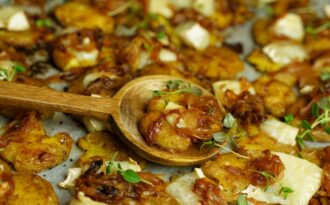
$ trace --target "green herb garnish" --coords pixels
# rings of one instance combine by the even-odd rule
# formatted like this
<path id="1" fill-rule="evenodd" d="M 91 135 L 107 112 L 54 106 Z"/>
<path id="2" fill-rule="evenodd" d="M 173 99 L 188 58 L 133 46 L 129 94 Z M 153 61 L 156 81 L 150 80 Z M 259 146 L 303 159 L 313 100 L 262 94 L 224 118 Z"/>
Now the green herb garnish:
<path id="1" fill-rule="evenodd" d="M 322 81 L 326 81 L 330 79 L 330 73 L 328 72 L 323 72 L 322 74 L 321 72 L 320 78 Z"/>
<path id="2" fill-rule="evenodd" d="M 245 196 L 241 194 L 238 196 L 237 203 L 237 205 L 248 205 L 248 203 Z"/>
<path id="3" fill-rule="evenodd" d="M 303 131 L 297 136 L 296 141 L 301 149 L 305 148 L 304 140 L 306 136 L 307 136 L 309 140 L 314 141 L 314 139 L 311 133 L 313 129 L 320 125 L 322 126 L 327 133 L 329 133 L 330 131 L 328 124 L 330 121 L 330 115 L 329 117 L 330 109 L 330 96 L 326 96 L 328 97 L 324 97 L 316 104 L 312 105 L 312 113 L 315 118 L 316 116 L 316 118 L 313 123 L 310 124 L 307 120 L 302 120 L 301 125 Z M 322 111 L 320 114 L 320 110 Z"/>
<path id="4" fill-rule="evenodd" d="M 295 191 L 290 188 L 291 187 L 286 187 L 281 185 L 281 189 L 279 190 L 279 194 L 282 194 L 283 192 L 283 198 L 286 199 L 287 199 L 287 198 L 289 194 L 294 192 Z"/>
<path id="5" fill-rule="evenodd" d="M 0 80 L 3 80 L 12 81 L 17 72 L 22 72 L 26 71 L 26 68 L 24 66 L 16 64 L 16 65 L 13 66 L 9 68 L 0 68 Z"/>
<path id="6" fill-rule="evenodd" d="M 205 141 L 201 144 L 200 149 L 201 149 L 206 146 L 211 147 L 218 147 L 225 151 L 229 152 L 237 156 L 242 158 L 249 159 L 248 157 L 240 154 L 234 151 L 233 151 L 231 147 L 236 146 L 238 146 L 237 145 L 233 136 L 232 132 L 233 132 L 237 129 L 236 119 L 229 113 L 226 115 L 229 116 L 227 120 L 225 117 L 224 121 L 227 121 L 222 123 L 227 124 L 227 126 L 231 128 L 230 129 L 227 133 L 223 132 L 217 132 L 212 135 L 212 139 L 210 140 Z"/>
<path id="7" fill-rule="evenodd" d="M 291 122 L 294 120 L 294 115 L 292 114 L 286 114 L 288 115 L 284 116 L 284 120 L 286 123 L 290 123 Z"/>
<path id="8" fill-rule="evenodd" d="M 162 96 L 164 95 L 175 94 L 190 93 L 196 96 L 201 96 L 203 93 L 201 89 L 199 87 L 193 86 L 192 87 L 190 83 L 186 83 L 180 80 L 176 80 L 172 81 L 172 80 L 167 82 L 167 87 L 168 91 L 164 91 L 154 90 L 153 93 L 154 96 Z"/>
<path id="9" fill-rule="evenodd" d="M 161 40 L 160 41 L 165 39 L 166 37 L 166 35 L 164 31 L 159 31 L 161 32 L 158 32 L 156 36 L 157 40 Z"/>
<path id="10" fill-rule="evenodd" d="M 267 191 L 269 187 L 270 183 L 270 181 L 275 179 L 275 177 L 272 173 L 265 171 L 254 171 L 260 174 L 261 175 L 266 178 L 267 182 L 267 184 L 265 188 L 265 191 Z"/>
<path id="11" fill-rule="evenodd" d="M 237 124 L 236 120 L 231 113 L 228 113 L 225 117 L 223 123 L 224 127 L 229 128 L 233 128 L 237 126 Z"/>
<path id="12" fill-rule="evenodd" d="M 112 161 L 107 164 L 106 171 L 108 174 L 114 172 L 112 171 L 117 171 L 124 179 L 126 181 L 130 183 L 137 183 L 141 182 L 141 178 L 140 177 L 135 171 L 130 169 L 124 170 L 122 168 L 119 162 L 117 166 Z"/>
<path id="13" fill-rule="evenodd" d="M 310 25 L 306 27 L 306 32 L 315 35 L 330 28 L 330 21 L 327 22 L 316 28 L 315 28 Z"/>
<path id="14" fill-rule="evenodd" d="M 47 18 L 45 19 L 37 19 L 35 22 L 36 26 L 39 27 L 52 27 L 52 25 L 53 25 L 51 20 Z"/>

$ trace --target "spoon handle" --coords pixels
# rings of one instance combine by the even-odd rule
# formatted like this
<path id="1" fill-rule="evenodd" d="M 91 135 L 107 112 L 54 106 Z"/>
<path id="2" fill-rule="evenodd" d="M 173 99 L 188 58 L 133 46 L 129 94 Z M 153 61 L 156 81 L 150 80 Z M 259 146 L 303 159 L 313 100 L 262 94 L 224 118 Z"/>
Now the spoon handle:
<path id="1" fill-rule="evenodd" d="M 109 98 L 102 98 L 86 96 L 55 91 L 50 89 L 15 83 L 2 81 L 0 79 L 0 106 L 11 106 L 18 107 L 31 110 L 41 110 L 58 111 L 66 113 L 74 114 L 96 118 L 102 120 L 106 120 L 112 112 L 118 109 L 118 102 L 113 99 Z"/>

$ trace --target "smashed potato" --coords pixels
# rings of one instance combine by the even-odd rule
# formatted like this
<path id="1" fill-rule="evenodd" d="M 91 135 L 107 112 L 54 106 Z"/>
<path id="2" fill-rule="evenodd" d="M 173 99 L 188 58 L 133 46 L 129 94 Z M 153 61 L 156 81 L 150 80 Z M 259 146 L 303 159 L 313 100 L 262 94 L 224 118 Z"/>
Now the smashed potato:
<path id="1" fill-rule="evenodd" d="M 120 160 L 125 161 L 131 158 L 138 162 L 138 163 L 142 165 L 146 162 L 124 146 L 116 139 L 114 135 L 107 132 L 94 132 L 88 134 L 82 138 L 80 138 L 78 142 L 78 146 L 86 152 L 80 157 L 79 162 L 81 166 L 90 164 L 95 157 L 99 158 L 105 161 L 109 161 L 113 159 L 114 156 L 116 156 L 116 160 Z"/>
<path id="2" fill-rule="evenodd" d="M 53 47 L 52 52 L 52 57 L 57 66 L 59 66 L 62 70 L 67 71 L 72 69 L 77 68 L 92 66 L 96 65 L 98 62 L 98 58 L 100 50 L 99 46 L 99 42 L 101 39 L 98 31 L 92 30 L 81 30 L 76 32 L 64 34 L 56 38 L 52 43 Z"/>
<path id="3" fill-rule="evenodd" d="M 112 33 L 114 25 L 113 19 L 109 16 L 100 12 L 89 5 L 77 2 L 69 2 L 60 6 L 55 9 L 55 15 L 62 24 L 67 27 L 83 28 L 94 29 L 100 29 L 107 33 Z"/>
<path id="4" fill-rule="evenodd" d="M 253 84 L 257 94 L 264 96 L 264 100 L 266 108 L 271 114 L 275 116 L 280 117 L 286 114 L 286 110 L 289 106 L 295 102 L 297 98 L 292 89 L 285 84 L 268 76 L 263 76 L 254 81 Z"/>
<path id="5" fill-rule="evenodd" d="M 71 150 L 73 142 L 72 138 L 66 133 L 59 133 L 52 137 L 47 136 L 39 118 L 35 112 L 30 112 L 21 118 L 22 119 L 15 120 L 8 125 L 4 133 L 0 138 L 0 147 L 4 149 L 0 154 L 0 156 L 13 165 L 17 171 L 24 171 L 33 173 L 54 167 L 67 159 Z"/>
<path id="6" fill-rule="evenodd" d="M 235 77 L 238 72 L 242 71 L 244 67 L 242 62 L 237 54 L 233 51 L 227 48 L 223 47 L 219 48 L 213 47 L 209 47 L 201 52 L 193 50 L 184 50 L 183 53 L 184 57 L 183 62 L 187 70 L 197 77 L 202 79 L 205 78 L 211 80 L 212 82 L 217 81 L 221 79 L 231 79 Z"/>
<path id="7" fill-rule="evenodd" d="M 59 201 L 50 183 L 45 180 L 39 176 L 32 174 L 23 172 L 19 172 L 13 173 L 11 169 L 8 164 L 0 159 L 0 204 L 13 205 L 28 205 L 32 204 L 41 205 L 58 205 Z"/>

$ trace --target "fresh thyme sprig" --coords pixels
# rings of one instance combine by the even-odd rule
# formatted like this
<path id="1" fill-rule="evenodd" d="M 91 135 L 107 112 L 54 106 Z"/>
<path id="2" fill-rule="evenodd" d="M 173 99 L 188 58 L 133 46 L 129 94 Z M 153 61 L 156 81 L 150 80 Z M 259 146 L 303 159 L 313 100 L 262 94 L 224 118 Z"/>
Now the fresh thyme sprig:
<path id="1" fill-rule="evenodd" d="M 0 80 L 3 80 L 12 81 L 14 77 L 17 74 L 15 73 L 22 72 L 23 72 L 27 69 L 24 66 L 16 64 L 9 68 L 1 67 L 0 70 Z"/>
<path id="2" fill-rule="evenodd" d="M 286 199 L 287 199 L 287 198 L 289 194 L 294 192 L 294 190 L 292 188 L 281 185 L 281 189 L 279 190 L 279 194 L 280 196 L 283 192 L 283 198 Z"/>
<path id="3" fill-rule="evenodd" d="M 237 124 L 236 120 L 232 115 L 231 113 L 228 113 L 223 121 L 223 123 L 225 127 L 230 129 L 227 133 L 223 132 L 218 132 L 214 133 L 211 140 L 204 141 L 201 145 L 200 148 L 201 149 L 206 146 L 211 147 L 218 147 L 225 151 L 229 152 L 241 158 L 248 159 L 249 159 L 249 157 L 242 155 L 234 151 L 229 147 L 226 146 L 228 145 L 232 145 L 237 146 L 237 145 L 233 136 L 232 137 L 232 132 L 236 130 L 237 126 Z"/>
<path id="4" fill-rule="evenodd" d="M 267 171 L 255 171 L 255 172 L 260 174 L 261 175 L 266 178 L 267 182 L 267 184 L 265 188 L 265 191 L 267 191 L 269 187 L 270 183 L 270 181 L 275 179 L 275 178 L 274 174 L 271 173 Z"/>
<path id="5" fill-rule="evenodd" d="M 316 103 L 312 105 L 312 115 L 316 118 L 312 124 L 311 125 L 308 121 L 304 120 L 301 122 L 301 126 L 303 131 L 297 136 L 296 140 L 300 148 L 303 149 L 306 147 L 304 142 L 305 136 L 306 138 L 307 136 L 310 141 L 314 141 L 314 139 L 312 135 L 312 130 L 321 125 L 328 134 L 330 134 L 330 126 L 329 128 L 328 124 L 330 121 L 330 96 L 326 96 L 328 97 L 323 97 L 316 105 Z"/>
<path id="6" fill-rule="evenodd" d="M 201 89 L 195 86 L 193 86 L 189 83 L 186 83 L 180 80 L 172 80 L 167 82 L 167 91 L 154 90 L 153 93 L 154 96 L 162 96 L 164 95 L 175 94 L 190 93 L 197 96 L 201 96 L 203 93 Z"/>
<path id="7" fill-rule="evenodd" d="M 241 194 L 238 196 L 237 203 L 235 204 L 240 205 L 248 205 L 248 203 L 246 197 L 242 194 Z"/>
<path id="8" fill-rule="evenodd" d="M 311 26 L 307 26 L 306 28 L 306 32 L 315 35 L 326 30 L 330 28 L 330 21 L 327 22 L 316 28 L 315 28 Z"/>

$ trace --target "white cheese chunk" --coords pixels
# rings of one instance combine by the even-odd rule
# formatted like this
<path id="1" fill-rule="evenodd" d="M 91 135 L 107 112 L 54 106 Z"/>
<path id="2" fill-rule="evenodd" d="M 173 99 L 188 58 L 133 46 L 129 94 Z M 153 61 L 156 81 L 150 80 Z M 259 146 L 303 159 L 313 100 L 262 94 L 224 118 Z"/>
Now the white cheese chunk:
<path id="1" fill-rule="evenodd" d="M 293 40 L 301 41 L 304 37 L 305 33 L 303 22 L 300 16 L 296 14 L 292 13 L 289 13 L 284 16 L 276 21 L 273 28 L 276 35 L 277 34 L 279 36 L 284 36 Z"/>
<path id="2" fill-rule="evenodd" d="M 74 188 L 75 184 L 75 180 L 82 174 L 82 168 L 69 168 L 68 171 L 67 178 L 62 182 L 61 182 L 58 184 L 60 187 L 69 189 L 70 188 Z"/>
<path id="3" fill-rule="evenodd" d="M 283 163 L 285 167 L 284 174 L 282 178 L 277 182 L 269 187 L 266 192 L 260 188 L 250 187 L 244 191 L 248 197 L 261 201 L 272 204 L 295 205 L 308 205 L 309 201 L 312 197 L 317 191 L 321 185 L 323 170 L 316 165 L 306 160 L 288 154 L 275 152 L 272 154 L 278 155 Z M 281 185 L 287 187 L 291 188 L 294 192 L 288 194 L 287 200 L 283 198 L 283 194 L 280 195 L 279 192 L 281 188 Z"/>
<path id="4" fill-rule="evenodd" d="M 275 139 L 279 142 L 283 144 L 294 146 L 296 145 L 296 137 L 299 131 L 299 129 L 295 127 L 289 125 L 276 119 L 277 118 L 272 118 L 265 120 L 260 126 L 261 130 L 268 134 L 270 136 Z"/>
<path id="5" fill-rule="evenodd" d="M 324 10 L 325 14 L 329 19 L 330 17 L 330 4 L 328 4 L 324 6 Z"/>
<path id="6" fill-rule="evenodd" d="M 89 73 L 83 78 L 82 83 L 84 88 L 87 88 L 91 83 L 100 78 L 103 76 L 105 76 L 110 79 L 113 80 L 117 79 L 118 77 L 118 76 L 112 73 L 108 72 L 109 73 L 101 72 L 91 72 L 93 73 Z"/>
<path id="7" fill-rule="evenodd" d="M 195 172 L 199 179 L 206 177 L 203 172 L 201 168 L 194 168 L 194 172 Z"/>
<path id="8" fill-rule="evenodd" d="M 5 6 L 0 9 L 0 28 L 6 28 L 7 30 L 14 31 L 24 31 L 29 29 L 30 27 L 29 21 L 24 11 L 17 7 L 9 6 Z"/>
<path id="9" fill-rule="evenodd" d="M 95 201 L 90 198 L 86 196 L 85 195 L 83 192 L 78 192 L 77 197 L 79 199 L 74 198 L 69 204 L 70 205 L 108 205 L 104 203 L 103 202 L 99 202 Z"/>
<path id="10" fill-rule="evenodd" d="M 195 180 L 199 178 L 195 172 L 192 172 L 179 177 L 169 184 L 166 191 L 182 205 L 200 205 L 199 198 L 197 194 L 192 191 L 193 186 L 195 182 Z"/>
<path id="11" fill-rule="evenodd" d="M 262 49 L 263 51 L 272 61 L 281 65 L 287 65 L 294 62 L 301 62 L 309 57 L 307 53 L 302 45 L 287 41 L 278 41 L 269 44 Z"/>
<path id="12" fill-rule="evenodd" d="M 198 23 L 194 22 L 185 22 L 187 23 L 183 23 L 177 27 L 177 32 L 178 34 L 184 42 L 186 44 L 198 50 L 202 50 L 209 46 L 210 40 L 210 36 L 209 32 Z"/>
<path id="13" fill-rule="evenodd" d="M 159 59 L 163 62 L 172 62 L 177 61 L 177 55 L 175 53 L 168 49 L 161 49 L 159 53 Z"/>
<path id="14" fill-rule="evenodd" d="M 89 132 L 97 132 L 107 130 L 107 126 L 105 122 L 92 118 L 87 117 L 83 117 L 83 122 L 85 126 Z"/>
<path id="15" fill-rule="evenodd" d="M 165 111 L 163 112 L 172 110 L 177 109 L 182 109 L 185 107 L 171 101 L 169 102 L 168 102 L 164 110 Z"/>
<path id="16" fill-rule="evenodd" d="M 30 27 L 28 19 L 23 11 L 19 11 L 9 18 L 7 26 L 7 29 L 11 31 L 24 31 L 29 29 Z"/>
<path id="17" fill-rule="evenodd" d="M 149 0 L 149 3 L 148 12 L 151 13 L 159 14 L 167 18 L 171 18 L 173 16 L 173 12 L 171 8 L 170 7 L 170 1 L 168 0 Z"/>
<path id="18" fill-rule="evenodd" d="M 186 8 L 191 8 L 193 4 L 194 0 L 170 0 L 172 5 L 179 9 Z"/>
<path id="19" fill-rule="evenodd" d="M 216 7 L 215 4 L 215 0 L 195 0 L 193 4 L 193 8 L 198 12 L 206 16 L 210 16 L 213 15 Z"/>
<path id="20" fill-rule="evenodd" d="M 129 170 L 129 169 L 134 171 L 137 172 L 141 172 L 142 170 L 140 166 L 139 166 L 137 162 L 131 159 L 129 160 L 131 161 L 114 161 L 112 162 L 114 166 L 114 167 L 118 167 L 120 163 L 120 165 L 121 169 L 125 171 L 125 170 Z M 114 171 L 118 171 L 115 169 L 111 170 Z"/>

